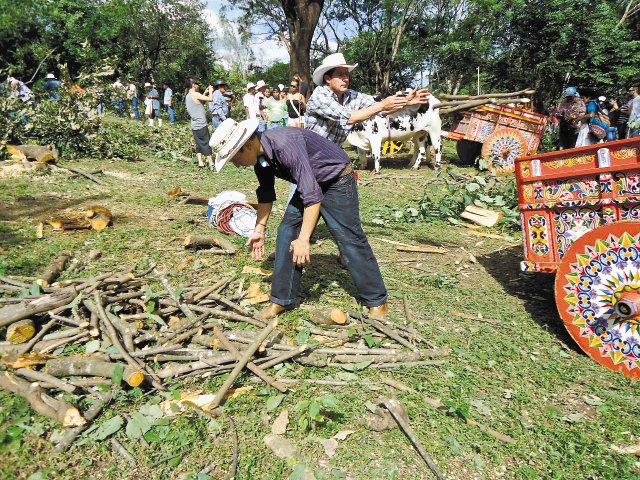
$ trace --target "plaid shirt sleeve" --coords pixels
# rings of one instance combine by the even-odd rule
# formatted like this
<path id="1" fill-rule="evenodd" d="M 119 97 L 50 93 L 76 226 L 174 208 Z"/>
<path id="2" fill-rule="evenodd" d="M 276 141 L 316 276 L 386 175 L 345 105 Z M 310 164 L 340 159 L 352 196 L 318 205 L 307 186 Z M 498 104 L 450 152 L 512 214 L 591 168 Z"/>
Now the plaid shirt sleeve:
<path id="1" fill-rule="evenodd" d="M 353 126 L 352 124 L 347 124 L 353 110 L 358 110 L 372 105 L 375 101 L 371 96 L 350 90 L 345 93 L 345 100 L 343 104 L 339 104 L 336 94 L 331 91 L 328 87 L 324 86 L 315 89 L 307 105 L 305 120 L 305 124 L 306 128 L 326 138 L 339 145 L 345 141 Z"/>

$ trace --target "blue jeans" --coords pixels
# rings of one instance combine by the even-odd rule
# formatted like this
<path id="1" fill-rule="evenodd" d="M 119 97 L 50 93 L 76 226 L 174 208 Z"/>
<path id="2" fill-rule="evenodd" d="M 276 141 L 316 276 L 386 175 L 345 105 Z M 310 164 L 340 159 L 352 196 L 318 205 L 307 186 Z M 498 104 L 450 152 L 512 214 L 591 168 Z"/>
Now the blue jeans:
<path id="1" fill-rule="evenodd" d="M 174 111 L 173 107 L 169 105 L 165 105 L 166 108 L 168 113 L 169 119 L 171 124 L 174 124 L 175 122 L 175 118 Z"/>
<path id="2" fill-rule="evenodd" d="M 97 104 L 97 108 L 98 116 L 102 117 L 104 114 L 104 103 L 101 102 Z"/>
<path id="3" fill-rule="evenodd" d="M 269 122 L 267 126 L 267 130 L 278 129 L 276 128 L 281 128 L 285 125 L 283 125 L 283 121 L 279 121 L 281 122 Z"/>
<path id="4" fill-rule="evenodd" d="M 117 114 L 119 117 L 123 117 L 124 115 L 124 104 L 122 99 L 116 99 L 114 102 L 116 108 Z"/>
<path id="5" fill-rule="evenodd" d="M 160 107 L 156 108 L 154 107 L 155 118 L 161 118 L 160 115 Z"/>
<path id="6" fill-rule="evenodd" d="M 139 121 L 140 119 L 140 114 L 138 106 L 139 102 L 139 99 L 135 97 L 133 98 L 132 99 L 132 109 L 135 116 L 135 119 Z"/>
<path id="7" fill-rule="evenodd" d="M 220 119 L 219 116 L 215 115 L 217 116 L 212 117 L 212 124 L 215 130 L 220 124 L 221 124 L 223 120 Z"/>
<path id="8" fill-rule="evenodd" d="M 361 225 L 357 187 L 353 172 L 322 188 L 324 197 L 321 204 L 321 215 L 338 246 L 356 287 L 361 301 L 368 307 L 380 306 L 387 301 L 387 292 L 377 262 Z M 298 238 L 303 218 L 303 206 L 300 194 L 297 190 L 286 210 L 277 235 L 275 261 L 270 300 L 274 303 L 284 306 L 295 305 L 299 303 L 300 284 L 302 269 L 293 265 L 293 254 L 289 251 L 291 242 Z"/>
<path id="9" fill-rule="evenodd" d="M 263 118 L 260 116 L 258 118 L 259 120 L 259 124 L 257 130 L 259 132 L 264 132 L 266 129 L 266 125 Z"/>

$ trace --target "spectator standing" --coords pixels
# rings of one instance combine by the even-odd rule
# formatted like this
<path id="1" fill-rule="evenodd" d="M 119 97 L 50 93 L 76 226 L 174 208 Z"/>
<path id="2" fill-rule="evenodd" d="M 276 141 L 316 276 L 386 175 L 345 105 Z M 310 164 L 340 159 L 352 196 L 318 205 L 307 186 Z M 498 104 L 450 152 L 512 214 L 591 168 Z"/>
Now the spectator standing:
<path id="1" fill-rule="evenodd" d="M 116 108 L 117 115 L 120 117 L 124 117 L 124 105 L 123 101 L 124 87 L 122 83 L 120 78 L 117 78 L 115 82 L 112 84 L 113 94 L 113 102 Z"/>
<path id="2" fill-rule="evenodd" d="M 559 120 L 559 139 L 560 150 L 574 148 L 577 140 L 580 127 L 580 122 L 579 118 L 585 115 L 586 109 L 584 102 L 580 98 L 578 93 L 576 87 L 568 87 L 565 91 L 565 98 L 560 104 L 556 113 Z"/>
<path id="3" fill-rule="evenodd" d="M 256 84 L 249 82 L 246 87 L 247 92 L 243 97 L 243 104 L 245 111 L 246 119 L 252 119 L 257 118 L 257 115 L 255 107 L 255 100 L 254 98 L 255 94 L 255 90 Z"/>
<path id="4" fill-rule="evenodd" d="M 640 136 L 640 92 L 638 86 L 631 86 L 628 91 L 631 97 L 629 104 L 628 138 L 631 138 Z"/>
<path id="5" fill-rule="evenodd" d="M 171 124 L 175 124 L 175 118 L 173 106 L 173 92 L 168 83 L 169 82 L 164 82 L 163 85 L 164 91 L 164 95 L 163 102 L 164 106 L 167 111 L 169 118 Z M 161 118 L 160 121 L 161 123 Z"/>
<path id="6" fill-rule="evenodd" d="M 265 105 L 268 112 L 268 117 L 267 130 L 278 128 L 285 126 L 285 114 L 287 110 L 286 99 L 282 98 L 279 87 L 273 89 L 273 96 L 266 101 Z"/>
<path id="7" fill-rule="evenodd" d="M 132 109 L 136 121 L 139 121 L 140 119 L 139 103 L 137 87 L 133 81 L 134 80 L 129 80 L 127 90 L 127 97 L 131 102 Z"/>
<path id="8" fill-rule="evenodd" d="M 16 97 L 25 102 L 29 101 L 32 96 L 32 91 L 21 81 L 12 77 L 11 76 L 10 83 L 11 95 Z"/>
<path id="9" fill-rule="evenodd" d="M 266 98 L 264 93 L 267 88 L 266 84 L 263 80 L 259 80 L 256 85 L 256 92 L 254 98 L 255 108 L 258 120 L 259 120 L 258 130 L 256 130 L 260 133 L 266 131 L 266 114 L 264 110 L 264 102 Z"/>
<path id="10" fill-rule="evenodd" d="M 190 88 L 185 98 L 187 112 L 190 116 L 192 132 L 195 140 L 198 162 L 198 166 L 202 168 L 206 167 L 201 156 L 205 155 L 210 169 L 215 169 L 212 157 L 212 150 L 209 144 L 210 137 L 204 104 L 213 101 L 212 92 L 214 86 L 209 86 L 205 89 L 204 94 L 200 92 L 200 83 L 193 79 L 190 83 Z"/>
<path id="11" fill-rule="evenodd" d="M 148 125 L 153 127 L 154 123 L 154 119 L 159 115 L 159 94 L 155 87 L 150 83 L 146 82 L 144 86 L 146 91 L 145 104 L 145 114 L 148 119 Z M 160 117 L 158 119 L 160 127 L 162 125 Z"/>
<path id="12" fill-rule="evenodd" d="M 293 127 L 304 128 L 305 124 L 306 99 L 299 90 L 300 88 L 300 81 L 293 78 L 290 83 L 289 93 L 287 96 L 287 106 L 288 120 L 287 125 Z"/>
<path id="13" fill-rule="evenodd" d="M 300 93 L 304 96 L 305 100 L 305 103 L 309 98 L 310 93 L 309 90 L 309 86 L 307 82 L 303 81 L 299 73 L 295 73 L 293 76 L 293 79 L 297 80 L 299 87 L 298 86 L 299 93 Z"/>
<path id="14" fill-rule="evenodd" d="M 618 139 L 626 139 L 628 131 L 629 107 L 628 97 L 624 97 L 620 102 L 618 120 L 617 118 L 618 134 Z"/>
<path id="15" fill-rule="evenodd" d="M 601 142 L 601 140 L 593 136 L 590 131 L 590 124 L 596 122 L 595 117 L 600 109 L 599 103 L 593 90 L 589 89 L 584 89 L 582 98 L 585 104 L 585 114 L 577 118 L 580 122 L 580 127 L 575 147 L 589 146 Z"/>
<path id="16" fill-rule="evenodd" d="M 51 100 L 56 100 L 56 101 L 60 100 L 59 90 L 61 83 L 60 81 L 56 79 L 54 74 L 48 72 L 44 85 L 44 90 L 48 92 Z"/>
<path id="17" fill-rule="evenodd" d="M 103 85 L 96 81 L 94 84 L 93 89 L 94 99 L 96 103 L 96 106 L 98 117 L 104 117 L 104 93 L 105 91 Z"/>
<path id="18" fill-rule="evenodd" d="M 228 88 L 226 81 L 222 79 L 218 79 L 214 84 L 213 101 L 209 103 L 209 107 L 211 115 L 212 123 L 215 130 L 229 115 L 230 108 L 225 96 L 224 95 Z"/>

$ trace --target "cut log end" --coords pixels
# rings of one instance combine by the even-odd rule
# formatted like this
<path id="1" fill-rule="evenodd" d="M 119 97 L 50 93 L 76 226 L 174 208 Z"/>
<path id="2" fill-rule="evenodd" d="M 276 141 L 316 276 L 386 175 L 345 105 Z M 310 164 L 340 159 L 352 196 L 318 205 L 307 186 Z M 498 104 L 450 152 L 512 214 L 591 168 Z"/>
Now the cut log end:
<path id="1" fill-rule="evenodd" d="M 8 327 L 7 332 L 6 339 L 10 342 L 16 344 L 24 343 L 32 338 L 35 334 L 35 328 L 32 319 L 24 319 L 26 320 L 19 321 L 13 324 Z"/>
<path id="2" fill-rule="evenodd" d="M 86 424 L 86 420 L 81 415 L 77 408 L 73 407 L 68 409 L 67 409 L 63 416 L 62 421 L 62 426 L 67 427 L 78 427 Z"/>
<path id="3" fill-rule="evenodd" d="M 136 387 L 140 385 L 144 380 L 144 374 L 141 372 L 137 371 L 129 374 L 125 379 L 128 385 L 132 387 Z"/>
<path id="4" fill-rule="evenodd" d="M 503 216 L 501 212 L 496 211 L 483 208 L 473 205 L 468 205 L 460 215 L 463 218 L 482 226 L 489 227 L 493 227 L 501 220 Z"/>

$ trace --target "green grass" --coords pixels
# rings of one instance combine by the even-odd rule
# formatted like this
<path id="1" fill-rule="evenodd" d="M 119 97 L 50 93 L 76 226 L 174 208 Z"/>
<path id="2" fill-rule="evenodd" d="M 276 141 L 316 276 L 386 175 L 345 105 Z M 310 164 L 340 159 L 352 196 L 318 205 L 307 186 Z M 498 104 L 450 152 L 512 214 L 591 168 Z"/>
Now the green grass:
<path id="1" fill-rule="evenodd" d="M 360 188 L 361 216 L 391 294 L 391 319 L 403 320 L 402 297 L 407 296 L 416 328 L 440 347 L 450 347 L 453 353 L 442 367 L 403 368 L 383 373 L 412 387 L 416 393 L 403 393 L 386 387 L 373 391 L 356 383 L 347 387 L 326 387 L 302 383 L 288 393 L 275 411 L 267 413 L 266 402 L 274 393 L 244 373 L 237 385 L 253 385 L 253 389 L 223 404 L 225 412 L 235 420 L 240 440 L 239 479 L 285 479 L 293 472 L 294 464 L 277 458 L 262 442 L 278 412 L 287 407 L 293 422 L 286 435 L 297 447 L 300 462 L 317 471 L 317 478 L 390 479 L 426 479 L 433 478 L 404 435 L 396 429 L 376 433 L 365 425 L 367 402 L 394 395 L 407 407 L 411 425 L 448 479 L 637 479 L 640 475 L 636 457 L 614 453 L 611 444 L 622 447 L 639 444 L 637 384 L 601 367 L 581 352 L 565 331 L 554 307 L 552 275 L 524 275 L 517 270 L 522 254 L 518 232 L 513 243 L 473 237 L 447 223 L 392 223 L 380 227 L 372 222 L 381 205 L 400 208 L 421 199 L 425 183 L 435 175 L 431 170 L 408 171 L 404 160 L 383 160 L 383 179 L 367 183 L 367 172 L 360 178 L 368 184 Z M 161 154 L 136 162 L 88 159 L 72 163 L 87 170 L 104 167 L 104 187 L 59 171 L 31 177 L 0 178 L 0 274 L 34 276 L 62 250 L 72 250 L 79 260 L 91 249 L 100 249 L 103 255 L 77 276 L 154 262 L 171 272 L 173 283 L 205 283 L 230 273 L 239 274 L 243 265 L 273 267 L 269 262 L 253 262 L 245 248 L 234 258 L 211 257 L 205 252 L 186 252 L 179 247 L 187 233 L 206 233 L 205 207 L 178 204 L 165 194 L 176 185 L 193 195 L 212 196 L 227 188 L 238 189 L 254 199 L 255 179 L 252 171 L 227 167 L 219 174 L 200 170 L 182 159 L 189 127 L 179 125 L 180 135 L 163 135 L 139 125 L 125 125 L 151 141 Z M 216 462 L 211 478 L 223 478 L 231 459 L 231 428 L 228 420 L 181 416 L 155 428 L 148 448 L 119 432 L 115 435 L 139 461 L 135 469 L 112 451 L 108 441 L 81 440 L 65 455 L 51 456 L 52 435 L 60 430 L 54 423 L 30 411 L 24 401 L 4 392 L 0 394 L 0 447 L 3 451 L 0 478 L 106 478 L 179 478 Z M 302 280 L 306 304 L 352 305 L 354 289 L 348 274 L 335 266 L 337 249 L 321 224 L 312 263 Z M 96 203 L 107 206 L 114 212 L 114 225 L 102 231 L 46 232 L 44 239 L 35 239 L 35 227 L 60 209 L 84 207 Z M 296 403 L 330 394 L 339 401 L 340 411 L 308 433 L 293 428 Z M 394 260 L 409 256 L 375 237 L 402 242 L 444 244 L 446 255 L 425 255 L 419 271 Z M 134 391 L 121 392 L 97 423 L 116 415 L 136 413 L 143 404 L 164 399 Z M 441 399 L 480 423 L 516 440 L 515 444 L 503 443 L 457 416 L 432 408 L 426 400 Z M 338 378 L 342 371 L 334 368 L 319 369 L 291 364 L 277 373 L 293 378 Z M 175 386 L 179 391 L 216 391 L 224 376 L 205 380 L 188 379 Z M 276 229 L 289 186 L 284 182 L 277 183 L 279 198 L 269 230 L 268 249 L 274 249 Z M 354 430 L 329 460 L 318 441 L 342 430 Z M 292 338 L 306 311 L 287 312 L 279 328 Z M 358 379 L 379 383 L 380 371 L 364 370 L 355 373 Z M 454 159 L 453 144 L 446 143 L 445 159 Z M 151 468 L 153 464 L 183 450 L 182 455 Z M 475 321 L 459 317 L 458 312 L 483 317 Z M 475 170 L 449 165 L 454 171 L 471 174 Z M 240 248 L 244 240 L 231 238 Z M 412 175 L 395 181 L 394 175 Z"/>

